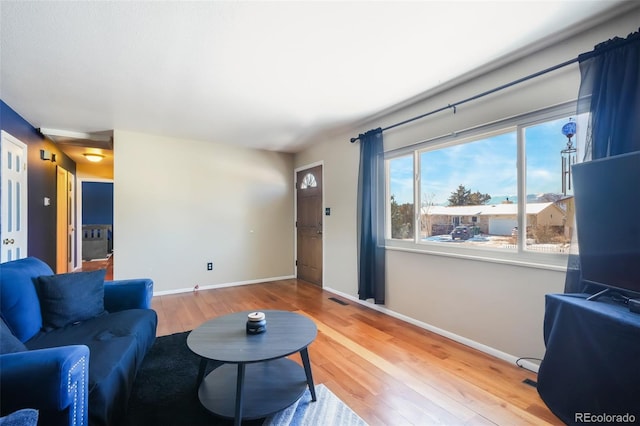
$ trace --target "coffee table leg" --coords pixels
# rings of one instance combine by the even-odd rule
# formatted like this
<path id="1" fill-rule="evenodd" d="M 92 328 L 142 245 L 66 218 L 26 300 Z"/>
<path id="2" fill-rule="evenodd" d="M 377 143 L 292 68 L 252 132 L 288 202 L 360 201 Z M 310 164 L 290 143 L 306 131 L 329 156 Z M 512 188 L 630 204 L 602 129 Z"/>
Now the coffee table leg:
<path id="1" fill-rule="evenodd" d="M 243 403 L 243 388 L 244 384 L 245 364 L 243 363 L 239 363 L 238 366 L 237 378 L 236 395 L 235 413 L 234 426 L 241 426 Z"/>
<path id="2" fill-rule="evenodd" d="M 300 351 L 301 356 L 307 380 L 307 383 L 312 397 L 311 401 L 316 401 L 316 397 L 315 388 L 313 380 L 310 362 L 308 353 L 308 349 L 306 347 Z"/>
<path id="3" fill-rule="evenodd" d="M 198 375 L 197 380 L 197 387 L 199 387 L 203 380 L 206 369 L 208 362 L 208 360 L 204 358 L 201 358 L 200 362 Z"/>

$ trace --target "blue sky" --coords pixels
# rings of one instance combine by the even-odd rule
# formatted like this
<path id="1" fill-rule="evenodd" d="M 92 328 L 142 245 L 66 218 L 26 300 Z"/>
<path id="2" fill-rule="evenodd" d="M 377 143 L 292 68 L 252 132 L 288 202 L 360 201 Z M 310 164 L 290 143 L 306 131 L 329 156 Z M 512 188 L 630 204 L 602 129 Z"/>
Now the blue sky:
<path id="1" fill-rule="evenodd" d="M 514 201 L 517 193 L 516 158 L 517 141 L 515 131 L 472 142 L 420 154 L 422 187 L 421 192 L 424 201 L 445 206 L 450 195 L 461 184 L 473 192 L 487 193 L 493 197 L 513 197 Z M 527 128 L 525 132 L 527 163 L 527 194 L 552 193 L 560 193 L 562 188 L 560 151 L 566 147 L 567 140 L 560 130 L 569 119 L 563 118 Z M 411 156 L 391 160 L 390 167 L 391 180 L 390 185 L 391 192 L 400 204 L 413 201 L 413 160 Z"/>

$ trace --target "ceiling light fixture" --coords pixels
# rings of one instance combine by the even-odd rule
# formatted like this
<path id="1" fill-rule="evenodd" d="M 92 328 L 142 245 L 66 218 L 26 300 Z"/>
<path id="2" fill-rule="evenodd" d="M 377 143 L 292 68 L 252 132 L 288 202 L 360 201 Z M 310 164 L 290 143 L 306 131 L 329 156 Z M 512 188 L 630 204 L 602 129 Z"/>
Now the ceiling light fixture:
<path id="1" fill-rule="evenodd" d="M 85 153 L 83 154 L 88 161 L 93 162 L 101 162 L 104 157 L 105 156 L 101 154 L 91 153 Z"/>

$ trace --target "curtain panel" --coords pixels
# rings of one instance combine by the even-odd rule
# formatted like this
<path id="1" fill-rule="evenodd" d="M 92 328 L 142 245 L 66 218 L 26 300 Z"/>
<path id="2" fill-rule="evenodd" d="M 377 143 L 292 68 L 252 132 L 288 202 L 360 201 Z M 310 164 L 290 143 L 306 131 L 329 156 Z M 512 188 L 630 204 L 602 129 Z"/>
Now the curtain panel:
<path id="1" fill-rule="evenodd" d="M 582 54 L 578 57 L 581 77 L 577 109 L 578 114 L 588 114 L 585 142 L 584 161 L 623 154 L 640 150 L 640 31 L 630 34 L 625 40 L 617 37 L 597 45 L 593 51 Z M 581 277 L 579 253 L 572 248 L 568 262 L 564 293 L 587 292 L 594 292 L 600 289 L 583 288 Z M 571 245 L 576 245 L 575 238 Z"/>
<path id="2" fill-rule="evenodd" d="M 586 161 L 640 150 L 640 31 L 631 34 L 625 39 L 615 38 L 597 45 L 593 51 L 579 56 L 581 79 L 578 102 L 578 114 L 590 113 L 587 129 L 585 157 Z"/>
<path id="3" fill-rule="evenodd" d="M 358 293 L 360 300 L 373 299 L 375 304 L 385 304 L 385 283 L 386 269 L 384 239 L 385 180 L 384 167 L 384 155 L 382 129 L 378 128 L 359 135 L 360 145 L 360 161 L 358 183 Z"/>

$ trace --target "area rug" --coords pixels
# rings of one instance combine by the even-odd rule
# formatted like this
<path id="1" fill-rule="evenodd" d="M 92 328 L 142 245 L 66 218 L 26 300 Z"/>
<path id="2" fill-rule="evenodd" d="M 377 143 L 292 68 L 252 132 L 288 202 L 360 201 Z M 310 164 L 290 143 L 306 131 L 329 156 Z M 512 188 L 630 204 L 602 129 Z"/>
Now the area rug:
<path id="1" fill-rule="evenodd" d="M 312 402 L 309 390 L 307 389 L 301 398 L 291 406 L 267 418 L 262 425 L 266 426 L 295 425 L 313 426 L 322 425 L 349 426 L 366 426 L 367 424 L 354 412 L 326 387 L 322 384 L 315 386 L 316 394 L 316 402 Z"/>
<path id="2" fill-rule="evenodd" d="M 129 426 L 192 426 L 217 425 L 222 426 L 233 425 L 232 421 L 214 416 L 204 409 L 198 401 L 196 381 L 200 359 L 190 351 L 186 345 L 187 332 L 157 338 L 152 348 L 145 358 L 134 384 L 124 425 Z M 243 421 L 244 426 L 327 425 L 344 425 L 363 426 L 367 424 L 327 388 L 320 383 L 316 388 L 317 401 L 312 403 L 308 389 L 298 401 L 288 408 L 265 419 Z"/>

